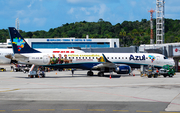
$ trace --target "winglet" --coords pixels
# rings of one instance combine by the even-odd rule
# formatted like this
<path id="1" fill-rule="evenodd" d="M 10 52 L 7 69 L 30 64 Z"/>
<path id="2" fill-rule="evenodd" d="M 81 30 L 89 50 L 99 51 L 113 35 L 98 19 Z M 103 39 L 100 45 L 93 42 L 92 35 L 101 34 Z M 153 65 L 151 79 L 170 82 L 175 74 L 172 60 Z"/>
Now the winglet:
<path id="1" fill-rule="evenodd" d="M 30 47 L 26 41 L 24 39 L 14 27 L 9 27 L 9 33 L 12 44 L 12 46 L 14 54 L 29 53 L 40 53 L 40 52 Z"/>
<path id="2" fill-rule="evenodd" d="M 113 62 L 111 62 L 106 58 L 104 54 L 102 54 L 105 62 L 111 63 Z"/>

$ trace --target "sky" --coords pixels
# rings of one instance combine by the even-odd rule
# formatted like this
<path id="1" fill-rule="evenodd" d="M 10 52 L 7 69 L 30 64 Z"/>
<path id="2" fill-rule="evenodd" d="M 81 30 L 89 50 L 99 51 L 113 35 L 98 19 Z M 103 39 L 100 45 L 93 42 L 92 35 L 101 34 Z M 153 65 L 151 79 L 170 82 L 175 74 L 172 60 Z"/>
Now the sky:
<path id="1" fill-rule="evenodd" d="M 152 9 L 156 10 L 156 0 L 0 0 L 0 29 L 6 29 L 9 27 L 15 27 L 15 22 L 16 18 L 19 18 L 19 28 L 24 31 L 32 31 L 43 30 L 47 31 L 51 28 L 56 28 L 64 24 L 69 23 L 73 23 L 82 21 L 93 22 L 97 22 L 101 17 L 105 21 L 109 21 L 113 25 L 120 23 L 124 21 L 136 21 L 136 20 L 140 21 L 144 19 L 150 20 L 150 14 L 148 11 Z M 165 0 L 165 18 L 176 19 L 180 19 L 180 0 Z M 156 15 L 154 12 L 154 18 Z"/>

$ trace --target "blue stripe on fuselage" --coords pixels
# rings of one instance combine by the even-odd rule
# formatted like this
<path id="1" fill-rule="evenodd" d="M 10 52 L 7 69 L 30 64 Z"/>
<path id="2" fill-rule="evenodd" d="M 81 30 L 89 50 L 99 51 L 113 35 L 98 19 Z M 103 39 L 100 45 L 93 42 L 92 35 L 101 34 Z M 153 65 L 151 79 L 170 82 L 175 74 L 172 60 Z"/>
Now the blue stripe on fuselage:
<path id="1" fill-rule="evenodd" d="M 88 62 L 89 63 L 85 62 L 83 63 L 75 63 L 61 64 L 57 64 L 45 65 L 41 65 L 45 67 L 59 68 L 78 68 L 88 70 L 90 70 L 95 66 L 101 63 L 99 62 L 90 62 L 92 63 Z"/>

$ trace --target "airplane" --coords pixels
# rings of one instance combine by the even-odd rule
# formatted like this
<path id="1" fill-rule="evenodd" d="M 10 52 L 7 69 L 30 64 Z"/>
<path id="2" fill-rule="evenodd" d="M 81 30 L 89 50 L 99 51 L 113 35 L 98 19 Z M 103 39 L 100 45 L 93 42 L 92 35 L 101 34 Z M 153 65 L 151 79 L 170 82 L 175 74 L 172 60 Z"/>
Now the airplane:
<path id="1" fill-rule="evenodd" d="M 131 68 L 140 68 L 141 65 L 147 66 L 148 65 L 154 65 L 154 67 L 160 68 L 164 65 L 169 64 L 174 65 L 174 61 L 171 59 L 166 58 L 164 55 L 152 53 L 47 53 L 43 53 L 35 49 L 31 48 L 28 44 L 18 32 L 14 27 L 9 27 L 9 31 L 10 37 L 12 41 L 13 52 L 14 54 L 14 58 L 18 61 L 24 62 L 28 64 L 32 64 L 38 66 L 48 67 L 53 68 L 60 68 L 58 69 L 67 68 L 78 68 L 86 70 L 89 70 L 86 75 L 90 76 L 94 75 L 92 71 L 95 70 L 99 70 L 98 75 L 103 77 L 105 72 L 114 72 L 118 74 L 128 74 L 131 72 Z"/>
<path id="2" fill-rule="evenodd" d="M 15 59 L 14 61 L 13 59 L 13 52 L 12 48 L 0 48 L 0 64 L 7 64 L 14 63 L 18 63 Z M 76 49 L 36 49 L 39 51 L 43 53 L 86 53 L 84 51 Z M 23 62 L 18 62 L 21 63 Z"/>

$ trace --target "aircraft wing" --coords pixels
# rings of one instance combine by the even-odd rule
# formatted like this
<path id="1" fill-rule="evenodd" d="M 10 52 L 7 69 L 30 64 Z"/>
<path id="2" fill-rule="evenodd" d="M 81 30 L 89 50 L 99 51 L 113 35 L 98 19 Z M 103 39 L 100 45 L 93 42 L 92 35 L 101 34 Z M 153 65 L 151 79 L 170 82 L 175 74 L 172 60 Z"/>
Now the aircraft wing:
<path id="1" fill-rule="evenodd" d="M 116 68 L 116 64 L 115 64 L 107 59 L 103 53 L 102 55 L 103 57 L 105 62 L 99 64 L 93 67 L 93 69 L 107 68 Z"/>

